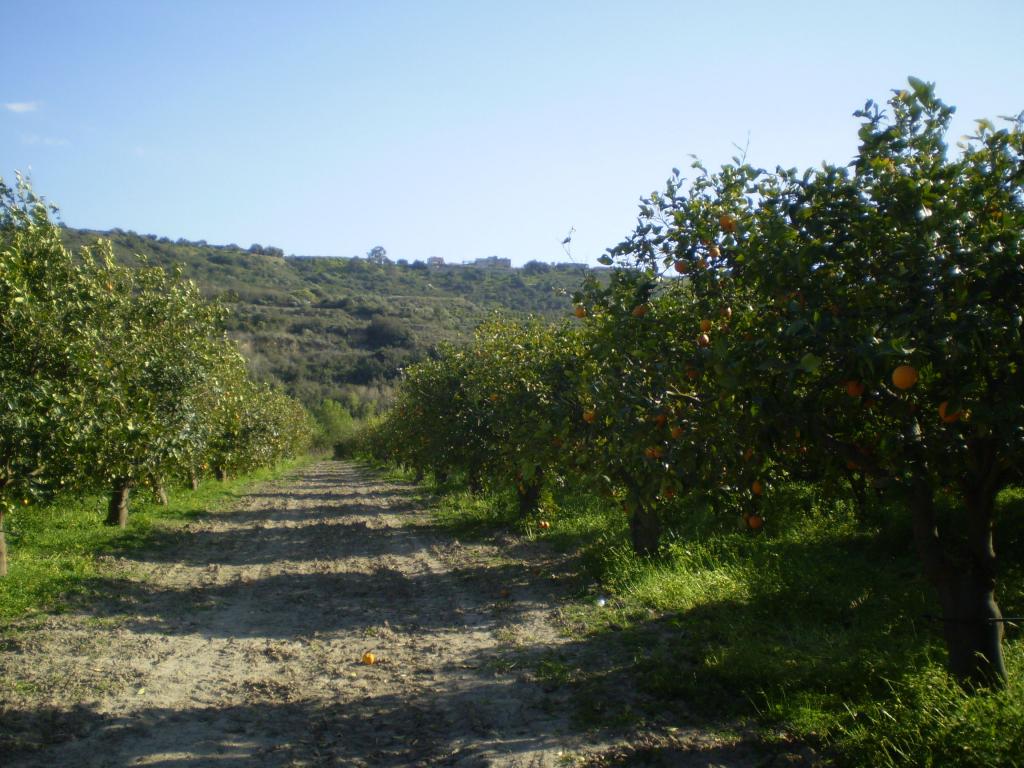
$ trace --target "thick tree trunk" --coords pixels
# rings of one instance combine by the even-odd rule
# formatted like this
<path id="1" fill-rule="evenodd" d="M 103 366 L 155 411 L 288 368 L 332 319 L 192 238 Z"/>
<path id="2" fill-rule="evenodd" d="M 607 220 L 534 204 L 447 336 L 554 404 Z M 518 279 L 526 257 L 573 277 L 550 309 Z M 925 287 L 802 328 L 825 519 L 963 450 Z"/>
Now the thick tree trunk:
<path id="1" fill-rule="evenodd" d="M 415 483 L 419 484 L 423 482 L 425 474 L 423 468 L 416 468 L 415 472 L 414 481 Z"/>
<path id="2" fill-rule="evenodd" d="M 117 525 L 123 528 L 127 525 L 128 515 L 128 504 L 130 489 L 130 483 L 126 480 L 116 481 L 109 500 L 107 517 L 105 523 L 111 526 Z"/>
<path id="3" fill-rule="evenodd" d="M 1006 685 L 1007 675 L 1002 652 L 1002 617 L 994 598 L 996 561 L 992 540 L 992 515 L 996 489 L 984 484 L 965 493 L 967 512 L 967 550 L 964 561 L 954 563 L 945 551 L 935 516 L 932 490 L 927 479 L 922 477 L 914 481 L 911 489 L 914 535 L 926 578 L 936 588 L 942 608 L 943 633 L 949 655 L 948 668 L 965 688 L 990 687 L 1000 688 Z"/>
<path id="4" fill-rule="evenodd" d="M 656 511 L 649 508 L 642 504 L 638 503 L 633 507 L 630 517 L 630 531 L 633 549 L 636 554 L 643 556 L 652 556 L 658 553 L 661 531 L 661 522 Z"/>
<path id="5" fill-rule="evenodd" d="M 164 506 L 168 506 L 168 498 L 164 484 L 159 478 L 153 478 L 152 481 L 153 490 L 159 505 Z"/>
<path id="6" fill-rule="evenodd" d="M 530 482 L 523 481 L 517 486 L 518 502 L 518 509 L 520 517 L 524 519 L 536 513 L 539 509 L 539 505 L 543 484 L 541 473 L 538 471 Z"/>
<path id="7" fill-rule="evenodd" d="M 228 478 L 228 473 L 224 467 L 219 466 L 214 468 L 214 474 L 216 479 L 221 482 L 226 482 Z"/>
<path id="8" fill-rule="evenodd" d="M 4 527 L 4 511 L 2 507 L 0 507 L 0 577 L 3 577 L 7 575 L 8 568 L 7 561 L 7 552 L 6 535 Z"/>
<path id="9" fill-rule="evenodd" d="M 200 482 L 198 473 L 194 471 L 190 471 L 190 486 L 192 491 L 198 490 Z"/>

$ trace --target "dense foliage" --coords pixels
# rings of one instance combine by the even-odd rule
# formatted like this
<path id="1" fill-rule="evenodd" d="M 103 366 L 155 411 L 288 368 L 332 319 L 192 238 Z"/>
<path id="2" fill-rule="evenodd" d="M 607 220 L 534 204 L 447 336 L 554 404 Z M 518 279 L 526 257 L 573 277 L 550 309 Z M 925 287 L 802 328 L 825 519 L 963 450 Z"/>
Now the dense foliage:
<path id="1" fill-rule="evenodd" d="M 664 190 L 644 199 L 636 232 L 602 258 L 620 269 L 607 285 L 588 279 L 576 296 L 579 329 L 536 330 L 518 326 L 485 326 L 469 348 L 451 349 L 407 373 L 397 407 L 370 439 L 379 451 L 422 470 L 463 474 L 472 483 L 521 481 L 543 466 L 543 476 L 599 485 L 624 504 L 637 554 L 656 554 L 663 525 L 679 508 L 669 503 L 678 493 L 701 495 L 714 510 L 740 516 L 752 530 L 761 532 L 768 522 L 761 508 L 766 498 L 794 478 L 815 481 L 824 493 L 851 494 L 862 503 L 870 493 L 907 512 L 926 577 L 938 593 L 951 670 L 968 685 L 1001 685 L 1007 677 L 1002 659 L 1003 620 L 995 601 L 996 563 L 992 530 L 996 494 L 1019 480 L 1024 450 L 1024 277 L 1020 238 L 1024 227 L 1024 133 L 1019 120 L 1000 130 L 984 120 L 958 156 L 950 158 L 944 138 L 952 112 L 923 81 L 911 80 L 910 89 L 896 92 L 886 112 L 870 101 L 861 112 L 860 151 L 852 166 L 764 171 L 737 160 L 714 174 L 695 163 L 696 178 L 686 184 L 676 170 Z M 530 457 L 517 467 L 503 456 Z M 516 403 L 510 419 L 500 405 Z"/>
<path id="2" fill-rule="evenodd" d="M 241 356 L 223 334 L 221 309 L 205 300 L 195 285 L 158 267 L 117 264 L 107 242 L 72 253 L 64 247 L 48 206 L 20 179 L 14 189 L 0 181 L 0 393 L 0 575 L 6 570 L 3 518 L 19 505 L 33 504 L 58 492 L 112 490 L 109 523 L 125 525 L 128 489 L 146 484 L 159 492 L 167 478 L 195 478 L 208 466 L 223 472 L 267 464 L 305 449 L 314 427 L 301 405 L 270 387 L 251 382 Z"/>

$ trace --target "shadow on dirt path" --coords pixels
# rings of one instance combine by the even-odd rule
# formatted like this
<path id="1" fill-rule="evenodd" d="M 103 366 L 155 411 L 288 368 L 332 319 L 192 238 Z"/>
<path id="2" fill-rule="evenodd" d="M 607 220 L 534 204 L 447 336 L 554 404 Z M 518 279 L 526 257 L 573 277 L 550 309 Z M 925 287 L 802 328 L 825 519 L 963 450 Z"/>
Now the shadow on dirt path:
<path id="1" fill-rule="evenodd" d="M 598 759 L 595 765 L 636 764 L 631 758 L 609 763 L 616 750 L 610 734 L 573 730 L 568 689 L 538 680 L 525 660 L 541 658 L 571 644 L 557 628 L 557 608 L 567 597 L 567 580 L 537 577 L 545 552 L 480 543 L 462 544 L 433 529 L 414 487 L 381 480 L 351 463 L 323 462 L 245 497 L 234 509 L 191 524 L 170 546 L 114 562 L 112 575 L 94 585 L 105 597 L 71 614 L 47 617 L 43 625 L 15 627 L 0 640 L 0 668 L 9 698 L 0 704 L 0 752 L 5 766 L 517 766 L 571 766 L 576 759 Z M 707 741 L 694 736 L 693 763 L 679 750 L 668 764 L 708 765 Z M 715 764 L 752 765 L 758 763 L 735 749 Z M 377 663 L 360 663 L 368 651 Z"/>

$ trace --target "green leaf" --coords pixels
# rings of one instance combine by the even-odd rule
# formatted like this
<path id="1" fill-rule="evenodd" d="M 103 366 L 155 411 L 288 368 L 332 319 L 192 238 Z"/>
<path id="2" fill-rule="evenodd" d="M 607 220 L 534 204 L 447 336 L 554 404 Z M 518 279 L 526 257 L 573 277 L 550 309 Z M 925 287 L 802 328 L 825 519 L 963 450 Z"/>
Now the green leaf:
<path id="1" fill-rule="evenodd" d="M 800 368 L 809 373 L 814 373 L 821 366 L 822 359 L 813 353 L 807 353 L 800 359 Z"/>

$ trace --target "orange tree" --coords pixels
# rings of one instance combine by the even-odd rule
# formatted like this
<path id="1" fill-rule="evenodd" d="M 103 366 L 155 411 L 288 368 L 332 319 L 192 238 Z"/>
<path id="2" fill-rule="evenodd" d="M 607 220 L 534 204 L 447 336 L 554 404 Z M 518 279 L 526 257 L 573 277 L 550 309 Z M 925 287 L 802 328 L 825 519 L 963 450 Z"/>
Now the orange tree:
<path id="1" fill-rule="evenodd" d="M 412 467 L 419 475 L 430 470 L 441 483 L 447 481 L 452 473 L 458 473 L 472 484 L 478 483 L 494 441 L 489 439 L 489 426 L 486 421 L 482 403 L 465 385 L 475 363 L 471 351 L 443 344 L 431 357 L 411 366 L 404 372 L 396 402 L 382 422 L 373 430 L 369 439 L 372 453 L 379 459 L 393 461 Z"/>
<path id="2" fill-rule="evenodd" d="M 732 372 L 724 368 L 720 349 L 732 330 L 734 310 L 724 294 L 710 307 L 697 302 L 682 281 L 667 281 L 655 259 L 613 272 L 606 286 L 589 279 L 575 298 L 582 309 L 585 353 L 578 377 L 579 412 L 577 426 L 582 441 L 576 449 L 575 462 L 582 469 L 587 468 L 613 496 L 620 499 L 629 517 L 632 545 L 637 554 L 654 554 L 674 496 L 696 491 L 717 506 L 741 507 L 749 497 L 740 492 L 749 469 L 743 462 L 737 432 L 742 420 L 737 418 Z"/>
<path id="3" fill-rule="evenodd" d="M 200 392 L 202 417 L 198 426 L 205 438 L 196 451 L 186 454 L 187 460 L 184 468 L 191 477 L 197 477 L 210 467 L 218 480 L 225 480 L 231 475 L 269 465 L 283 458 L 299 455 L 309 449 L 316 427 L 312 417 L 300 403 L 268 385 L 254 382 L 248 377 L 245 361 L 232 343 L 222 341 L 215 352 L 212 366 Z"/>
<path id="4" fill-rule="evenodd" d="M 520 514 L 524 517 L 537 510 L 546 475 L 561 462 L 567 433 L 573 419 L 575 400 L 571 383 L 579 358 L 579 335 L 573 328 L 552 326 L 535 320 L 520 323 L 494 319 L 479 326 L 467 352 L 472 363 L 468 368 L 464 382 L 466 398 L 485 421 L 487 446 L 482 471 L 493 485 L 512 485 L 516 489 Z"/>
<path id="5" fill-rule="evenodd" d="M 104 286 L 91 307 L 91 322 L 103 334 L 98 349 L 97 376 L 82 384 L 96 397 L 89 460 L 82 463 L 111 489 L 107 524 L 126 525 L 129 489 L 143 482 L 153 483 L 181 468 L 183 460 L 199 446 L 204 435 L 193 427 L 203 417 L 201 393 L 218 357 L 221 309 L 205 301 L 194 284 L 153 266 L 134 269 L 115 264 L 109 243 L 101 242 L 83 253 L 83 268 L 92 283 Z"/>
<path id="6" fill-rule="evenodd" d="M 968 684 L 1002 685 L 1006 675 L 1001 651 L 1002 619 L 995 601 L 996 563 L 992 533 L 994 500 L 999 490 L 1018 479 L 1024 446 L 1024 346 L 1021 339 L 1024 281 L 1020 267 L 1024 208 L 1022 196 L 1024 134 L 1019 119 L 1000 131 L 985 120 L 958 156 L 949 157 L 944 138 L 952 110 L 936 98 L 931 86 L 912 78 L 909 89 L 896 92 L 886 113 L 870 101 L 861 112 L 860 148 L 853 166 L 769 173 L 737 162 L 712 175 L 702 170 L 686 190 L 676 173 L 664 192 L 645 199 L 637 232 L 611 252 L 617 259 L 649 268 L 678 261 L 690 275 L 687 287 L 698 303 L 714 304 L 727 289 L 742 298 L 745 329 L 720 350 L 723 368 L 739 378 L 736 392 L 760 451 L 791 468 L 811 467 L 825 477 L 852 469 L 867 476 L 873 487 L 908 508 L 925 575 L 937 591 L 951 671 Z M 951 487 L 958 504 L 957 512 L 944 517 L 935 511 L 944 487 Z"/>
<path id="7" fill-rule="evenodd" d="M 52 223 L 47 205 L 19 178 L 14 189 L 0 181 L 0 370 L 0 576 L 6 572 L 6 544 L 3 529 L 4 517 L 17 504 L 28 504 L 69 485 L 86 449 L 89 423 L 94 416 L 94 399 L 81 383 L 95 376 L 96 346 L 101 339 L 90 319 L 92 303 L 101 287 L 87 277 L 61 242 L 59 229 Z"/>

